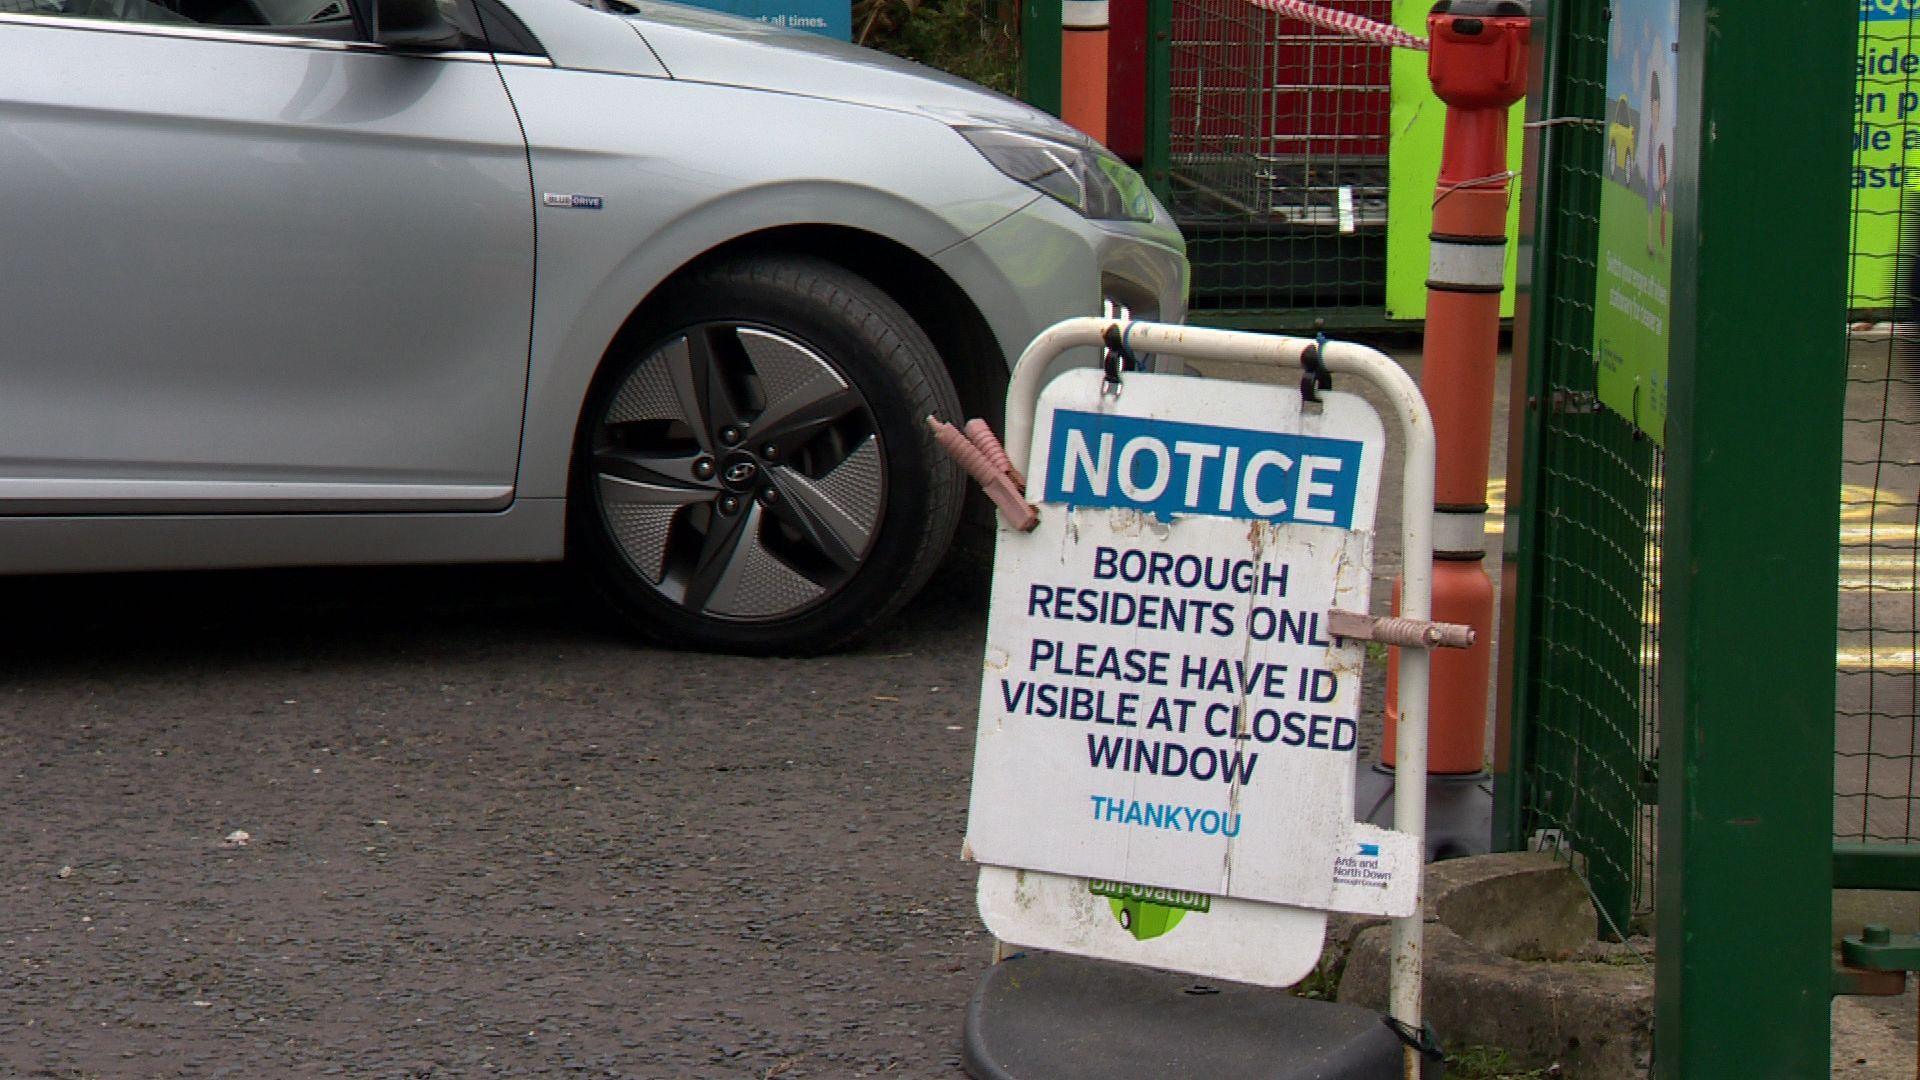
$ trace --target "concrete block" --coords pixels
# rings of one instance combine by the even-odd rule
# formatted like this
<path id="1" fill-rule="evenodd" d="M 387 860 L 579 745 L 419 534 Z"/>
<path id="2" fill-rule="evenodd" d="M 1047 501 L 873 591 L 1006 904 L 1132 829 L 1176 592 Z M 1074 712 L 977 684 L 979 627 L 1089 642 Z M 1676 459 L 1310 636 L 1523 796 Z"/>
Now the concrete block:
<path id="1" fill-rule="evenodd" d="M 1541 959 L 1592 955 L 1595 915 L 1585 889 L 1566 867 L 1549 855 L 1513 853 L 1446 861 L 1428 868 L 1424 1008 L 1426 1017 L 1447 1045 L 1485 1045 L 1503 1048 L 1524 1068 L 1559 1064 L 1562 1077 L 1618 1078 L 1644 1076 L 1651 1060 L 1653 971 L 1637 962 Z M 1391 927 L 1381 925 L 1358 929 L 1339 985 L 1340 1001 L 1377 1008 L 1386 1006 Z"/>
<path id="2" fill-rule="evenodd" d="M 1428 866 L 1426 891 L 1429 912 L 1462 937 L 1490 952 L 1521 959 L 1551 959 L 1571 957 L 1596 939 L 1597 915 L 1586 888 L 1565 863 L 1546 853 L 1505 853 L 1440 862 Z"/>

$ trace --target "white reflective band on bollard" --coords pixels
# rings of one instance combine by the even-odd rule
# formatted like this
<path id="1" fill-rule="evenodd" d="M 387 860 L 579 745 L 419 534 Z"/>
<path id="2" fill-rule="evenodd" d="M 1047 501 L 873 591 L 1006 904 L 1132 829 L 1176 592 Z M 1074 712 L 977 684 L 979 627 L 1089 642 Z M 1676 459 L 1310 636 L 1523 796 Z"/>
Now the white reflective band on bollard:
<path id="1" fill-rule="evenodd" d="M 1429 278 L 1429 287 L 1493 291 L 1503 288 L 1506 256 L 1506 242 L 1479 244 L 1433 239 L 1431 243 Z"/>
<path id="2" fill-rule="evenodd" d="M 1432 548 L 1437 552 L 1483 552 L 1485 547 L 1485 512 L 1434 511 L 1433 516 Z"/>
<path id="3" fill-rule="evenodd" d="M 1069 348 L 1102 347 L 1104 333 L 1117 325 L 1133 350 L 1187 359 L 1255 363 L 1279 367 L 1290 375 L 1298 374 L 1303 354 L 1317 343 L 1309 339 L 1087 317 L 1067 320 L 1041 332 L 1015 365 L 1008 394 L 1005 447 L 1011 460 L 1027 473 L 1030 499 L 1036 492 L 1032 466 L 1036 410 L 1049 365 Z M 1347 342 L 1329 341 L 1320 344 L 1320 361 L 1329 372 L 1363 378 L 1377 386 L 1398 427 L 1404 450 L 1401 527 L 1401 547 L 1404 572 L 1400 616 L 1424 622 L 1432 618 L 1432 564 L 1434 515 L 1435 447 L 1432 420 L 1418 386 L 1399 364 L 1375 350 Z M 1402 650 L 1399 683 L 1398 776 L 1415 778 L 1394 800 L 1394 832 L 1411 836 L 1418 852 L 1425 848 L 1430 656 L 1425 649 Z M 1408 916 L 1394 919 L 1390 974 L 1390 1013 L 1416 1032 L 1421 1028 L 1422 904 L 1416 894 Z M 1483 541 L 1477 536 L 1466 550 L 1477 549 Z M 1478 525 L 1479 515 L 1457 515 Z M 1043 507 L 1042 516 L 1060 510 Z M 1418 1060 L 1409 1052 L 1409 1069 Z M 1493 282 L 1499 281 L 1497 260 Z"/>
<path id="4" fill-rule="evenodd" d="M 1063 0 L 1061 23 L 1063 29 L 1078 30 L 1104 30 L 1109 28 L 1109 0 Z"/>

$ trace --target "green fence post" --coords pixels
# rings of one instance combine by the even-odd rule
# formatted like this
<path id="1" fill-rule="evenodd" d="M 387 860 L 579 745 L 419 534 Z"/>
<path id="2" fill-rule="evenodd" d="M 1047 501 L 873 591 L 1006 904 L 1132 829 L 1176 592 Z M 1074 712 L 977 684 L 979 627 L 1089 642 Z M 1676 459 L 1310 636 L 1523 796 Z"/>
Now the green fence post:
<path id="1" fill-rule="evenodd" d="M 1552 6 L 1537 8 L 1530 48 L 1526 121 L 1521 181 L 1515 312 L 1512 328 L 1505 513 L 1502 535 L 1494 761 L 1494 813 L 1490 844 L 1493 851 L 1515 851 L 1527 848 L 1527 808 L 1524 790 L 1531 754 L 1527 736 L 1534 703 L 1529 692 L 1535 667 L 1531 652 L 1535 644 L 1532 605 L 1522 600 L 1534 596 L 1536 568 L 1530 563 L 1537 544 L 1534 500 L 1539 486 L 1540 402 L 1546 394 L 1552 308 L 1552 201 L 1542 193 L 1552 174 L 1547 162 L 1552 128 L 1537 125 L 1554 112 L 1557 62 L 1551 59 L 1557 26 Z"/>
<path id="2" fill-rule="evenodd" d="M 1146 102 L 1144 120 L 1143 172 L 1153 193 L 1164 202 L 1171 202 L 1170 160 L 1171 127 L 1170 123 L 1172 0 L 1147 0 L 1147 33 Z"/>
<path id="3" fill-rule="evenodd" d="M 1742 5 L 1680 0 L 1671 386 L 1666 467 L 1655 1065 L 1658 1078 L 1828 1075 L 1834 670 L 1848 204 L 1847 183 L 1857 7 L 1818 0 Z"/>
<path id="4" fill-rule="evenodd" d="M 1533 202 L 1530 277 L 1525 283 L 1526 319 L 1517 321 L 1511 435 L 1515 443 L 1508 476 L 1508 530 L 1503 543 L 1503 586 L 1513 598 L 1500 637 L 1505 676 L 1503 760 L 1497 760 L 1496 839 L 1504 846 L 1522 846 L 1535 830 L 1551 830 L 1556 851 L 1573 851 L 1610 936 L 1627 933 L 1637 911 L 1652 910 L 1643 858 L 1643 756 L 1655 743 L 1648 717 L 1646 593 L 1656 576 L 1647 558 L 1649 536 L 1658 530 L 1649 510 L 1661 476 L 1653 445 L 1615 411 L 1596 411 L 1595 301 L 1604 167 L 1609 8 L 1606 0 L 1560 0 L 1535 8 L 1542 19 L 1535 58 L 1542 84 L 1531 93 L 1528 150 L 1535 155 L 1523 190 Z"/>
<path id="5" fill-rule="evenodd" d="M 1061 42 L 1063 0 L 1021 0 L 1021 94 L 1027 103 L 1056 116 L 1061 113 L 1062 79 Z"/>

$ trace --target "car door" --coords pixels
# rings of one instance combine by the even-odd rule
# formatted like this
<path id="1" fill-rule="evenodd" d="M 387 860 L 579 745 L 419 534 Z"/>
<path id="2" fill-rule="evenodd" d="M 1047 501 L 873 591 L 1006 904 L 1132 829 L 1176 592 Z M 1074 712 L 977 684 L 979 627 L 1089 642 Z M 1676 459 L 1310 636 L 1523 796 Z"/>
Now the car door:
<path id="1" fill-rule="evenodd" d="M 489 508 L 511 501 L 525 397 L 534 259 L 532 205 L 524 143 L 497 69 L 485 51 L 405 55 L 356 40 L 345 3 L 294 4 L 311 27 L 209 25 L 262 20 L 270 5 L 218 0 L 0 0 L 0 261 L 8 291 L 0 326 L 0 514 L 327 511 Z"/>

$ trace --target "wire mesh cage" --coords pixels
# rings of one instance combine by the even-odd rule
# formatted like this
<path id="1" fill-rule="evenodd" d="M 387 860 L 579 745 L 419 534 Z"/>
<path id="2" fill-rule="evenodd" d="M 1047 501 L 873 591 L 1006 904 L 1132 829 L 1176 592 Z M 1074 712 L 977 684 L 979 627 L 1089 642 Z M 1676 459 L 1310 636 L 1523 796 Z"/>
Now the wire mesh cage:
<path id="1" fill-rule="evenodd" d="M 1244 0 L 1173 0 L 1170 47 L 1170 206 L 1188 240 L 1193 269 L 1191 301 L 1196 313 L 1219 321 L 1292 309 L 1378 308 L 1384 301 L 1390 50 L 1255 7 Z M 1384 22 L 1392 21 L 1391 0 L 1357 0 L 1342 9 Z"/>
<path id="2" fill-rule="evenodd" d="M 1920 138 L 1920 83 L 1909 64 L 1918 43 L 1912 17 L 1880 18 L 1877 8 L 1863 7 L 1855 100 L 1850 302 L 1855 314 L 1849 333 L 1841 499 L 1839 612 L 1836 665 L 1835 834 L 1837 841 L 1872 844 L 1920 841 L 1920 736 L 1916 734 L 1916 682 L 1920 680 L 1920 521 L 1916 521 L 1916 492 L 1920 492 L 1920 198 L 1905 177 L 1908 147 Z"/>

